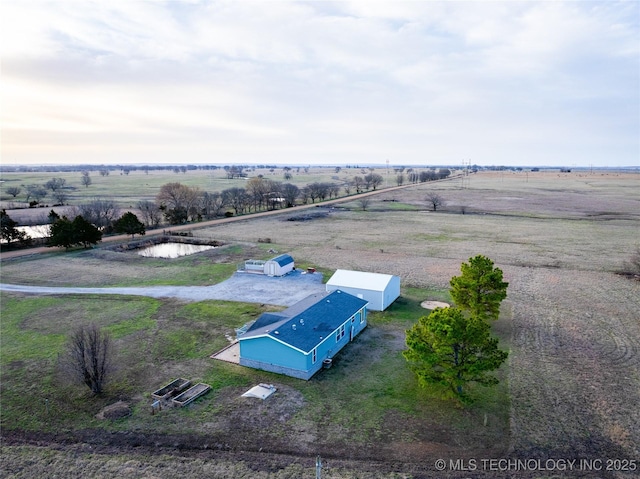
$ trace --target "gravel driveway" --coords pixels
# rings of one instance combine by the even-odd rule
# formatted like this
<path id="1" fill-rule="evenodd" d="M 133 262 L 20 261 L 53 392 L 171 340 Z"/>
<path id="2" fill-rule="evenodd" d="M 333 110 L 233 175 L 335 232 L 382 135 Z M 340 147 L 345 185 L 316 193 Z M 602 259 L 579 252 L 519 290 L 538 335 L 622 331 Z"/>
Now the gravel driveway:
<path id="1" fill-rule="evenodd" d="M 90 288 L 29 286 L 6 284 L 0 284 L 0 290 L 30 294 L 111 294 L 145 296 L 158 298 L 167 297 L 175 298 L 186 301 L 223 300 L 289 306 L 303 299 L 308 296 L 325 290 L 321 273 L 308 273 L 296 270 L 282 277 L 271 277 L 263 275 L 237 272 L 229 279 L 219 284 L 208 286 L 160 286 L 138 287 Z"/>

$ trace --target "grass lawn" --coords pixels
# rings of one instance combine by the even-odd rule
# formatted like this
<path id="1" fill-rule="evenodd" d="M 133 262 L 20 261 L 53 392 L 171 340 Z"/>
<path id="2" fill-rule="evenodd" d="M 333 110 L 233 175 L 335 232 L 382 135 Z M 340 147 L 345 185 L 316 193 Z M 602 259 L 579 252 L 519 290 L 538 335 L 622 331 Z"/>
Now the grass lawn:
<path id="1" fill-rule="evenodd" d="M 151 298 L 129 297 L 78 296 L 23 298 L 2 293 L 0 297 L 2 308 L 2 321 L 0 325 L 0 366 L 2 373 L 2 427 L 32 430 L 54 430 L 61 428 L 89 427 L 94 424 L 94 408 L 109 402 L 110 398 L 90 398 L 87 390 L 70 386 L 59 374 L 57 363 L 58 355 L 63 351 L 68 333 L 76 327 L 91 321 L 103 326 L 110 334 L 119 348 L 132 349 L 130 345 L 133 339 L 150 331 L 155 325 L 155 315 L 160 303 Z M 128 371 L 112 385 L 111 394 L 116 395 L 128 392 Z"/>
<path id="2" fill-rule="evenodd" d="M 225 432 L 228 419 L 238 413 L 238 399 L 242 391 L 260 382 L 276 384 L 280 391 L 271 404 L 277 409 L 293 402 L 295 406 L 283 413 L 288 420 L 280 421 L 246 407 L 233 426 L 250 430 L 254 421 L 267 424 L 274 440 L 282 441 L 301 431 L 314 431 L 307 440 L 327 444 L 383 444 L 389 441 L 414 441 L 437 440 L 443 429 L 450 440 L 466 442 L 470 436 L 465 431 L 474 430 L 483 438 L 499 443 L 508 430 L 508 403 L 506 382 L 489 391 L 479 388 L 475 392 L 478 401 L 469 408 L 458 408 L 419 388 L 401 353 L 404 348 L 404 330 L 428 311 L 419 306 L 424 297 L 447 300 L 447 292 L 404 289 L 402 295 L 386 312 L 370 312 L 368 328 L 335 358 L 334 367 L 320 372 L 308 382 L 213 360 L 209 356 L 226 345 L 235 328 L 273 308 L 255 304 L 209 301 L 188 304 L 137 297 L 24 297 L 2 293 L 2 356 L 0 360 L 3 388 L 2 428 L 50 431 L 94 428 L 202 435 Z M 61 376 L 57 366 L 57 356 L 63 349 L 68 331 L 88 318 L 104 326 L 116 340 L 118 368 L 103 397 L 92 397 L 85 386 L 71 384 Z M 213 391 L 188 408 L 166 410 L 156 417 L 149 414 L 150 392 L 176 376 L 211 384 Z M 127 418 L 116 421 L 100 421 L 94 417 L 103 407 L 121 399 L 131 404 L 133 413 Z M 489 424 L 484 427 L 485 415 L 489 417 Z M 25 402 L 25 395 L 35 400 Z"/>
<path id="3" fill-rule="evenodd" d="M 61 253 L 52 253 L 43 263 L 42 258 L 26 257 L 10 261 L 2 264 L 2 282 L 29 285 L 48 285 L 88 287 L 147 286 L 173 285 L 178 286 L 200 286 L 216 284 L 230 277 L 236 270 L 238 264 L 248 258 L 267 259 L 274 256 L 267 252 L 268 245 L 251 246 L 230 244 L 201 253 L 173 259 L 145 258 L 133 252 L 115 252 L 104 249 L 88 250 L 78 250 Z"/>

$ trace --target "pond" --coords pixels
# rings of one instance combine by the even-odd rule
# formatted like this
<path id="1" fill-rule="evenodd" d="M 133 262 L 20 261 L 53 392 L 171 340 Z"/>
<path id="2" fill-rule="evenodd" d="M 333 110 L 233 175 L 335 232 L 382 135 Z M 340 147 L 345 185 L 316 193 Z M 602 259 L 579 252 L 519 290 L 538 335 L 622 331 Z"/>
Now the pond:
<path id="1" fill-rule="evenodd" d="M 25 226 L 19 226 L 15 228 L 26 233 L 29 237 L 34 238 L 45 238 L 50 236 L 50 229 L 51 227 L 48 223 L 43 225 Z"/>
<path id="2" fill-rule="evenodd" d="M 45 238 L 50 236 L 50 225 L 46 224 L 45 225 L 23 226 L 17 226 L 16 229 L 23 232 L 27 234 L 27 236 L 33 239 L 41 238 Z M 6 243 L 6 240 L 2 239 L 0 242 Z"/>
<path id="3" fill-rule="evenodd" d="M 189 255 L 216 248 L 216 246 L 200 245 L 181 243 L 173 243 L 169 242 L 167 243 L 163 243 L 150 246 L 137 250 L 137 254 L 146 257 L 171 259 Z"/>

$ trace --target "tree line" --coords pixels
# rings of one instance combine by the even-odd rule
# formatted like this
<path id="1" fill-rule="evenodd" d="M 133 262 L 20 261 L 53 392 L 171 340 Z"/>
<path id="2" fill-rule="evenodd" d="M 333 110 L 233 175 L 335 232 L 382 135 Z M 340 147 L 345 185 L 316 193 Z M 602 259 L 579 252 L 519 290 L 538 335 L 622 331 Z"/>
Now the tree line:
<path id="1" fill-rule="evenodd" d="M 10 186 L 5 189 L 6 193 L 10 195 L 15 199 L 24 192 L 25 202 L 29 203 L 29 207 L 35 207 L 39 205 L 42 200 L 48 196 L 52 197 L 54 202 L 53 206 L 65 205 L 69 198 L 69 192 L 76 188 L 68 185 L 66 179 L 55 177 L 42 184 L 30 184 L 18 186 Z M 81 172 L 80 182 L 82 186 L 87 187 L 92 184 L 92 179 L 89 172 L 85 170 Z"/>
<path id="2" fill-rule="evenodd" d="M 144 234 L 145 229 L 156 228 L 163 224 L 176 225 L 222 217 L 290 207 L 339 197 L 343 191 L 346 196 L 376 189 L 384 183 L 382 175 L 362 169 L 362 173 L 343 183 L 325 182 L 314 182 L 302 187 L 289 183 L 266 178 L 261 175 L 248 179 L 244 185 L 230 188 L 217 192 L 209 192 L 177 182 L 171 182 L 162 186 L 154 201 L 142 200 L 135 204 L 125 222 L 121 217 L 120 209 L 114 200 L 98 198 L 76 206 L 66 207 L 65 216 L 56 218 L 53 210 L 48 219 L 52 229 L 48 245 L 70 247 L 76 245 L 88 246 L 99 241 L 102 235 L 111 233 Z M 42 185 L 29 185 L 25 187 L 27 200 L 33 207 L 49 194 L 56 200 L 55 206 L 63 206 L 67 201 L 70 188 L 64 178 L 52 178 Z M 17 225 L 3 210 L 2 219 L 2 239 L 10 245 L 17 243 L 28 244 L 29 237 L 17 229 Z M 412 181 L 426 181 L 443 178 L 450 174 L 449 170 L 418 172 L 414 178 L 411 168 L 408 172 Z M 230 177 L 246 177 L 242 166 L 224 167 Z M 92 183 L 88 171 L 81 172 L 81 182 L 86 188 Z M 4 191 L 15 197 L 21 193 L 21 188 L 11 186 Z M 99 232 L 99 236 L 84 224 L 94 227 Z M 285 178 L 292 168 L 284 167 Z M 81 231 L 82 239 L 71 233 Z M 433 203 L 433 210 L 441 203 Z M 89 235 L 88 239 L 82 235 Z"/>

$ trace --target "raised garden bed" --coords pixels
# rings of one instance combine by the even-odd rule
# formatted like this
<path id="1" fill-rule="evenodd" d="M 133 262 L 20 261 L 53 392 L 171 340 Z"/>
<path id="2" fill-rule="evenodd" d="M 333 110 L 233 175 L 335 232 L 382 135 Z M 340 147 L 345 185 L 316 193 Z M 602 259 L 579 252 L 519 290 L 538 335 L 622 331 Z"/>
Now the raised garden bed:
<path id="1" fill-rule="evenodd" d="M 177 378 L 168 384 L 157 390 L 152 393 L 152 398 L 159 400 L 166 400 L 181 393 L 191 385 L 191 381 L 183 378 Z"/>
<path id="2" fill-rule="evenodd" d="M 209 385 L 202 383 L 198 383 L 179 395 L 173 399 L 173 404 L 176 406 L 183 407 L 189 404 L 194 401 L 201 396 L 207 393 L 211 388 Z"/>

